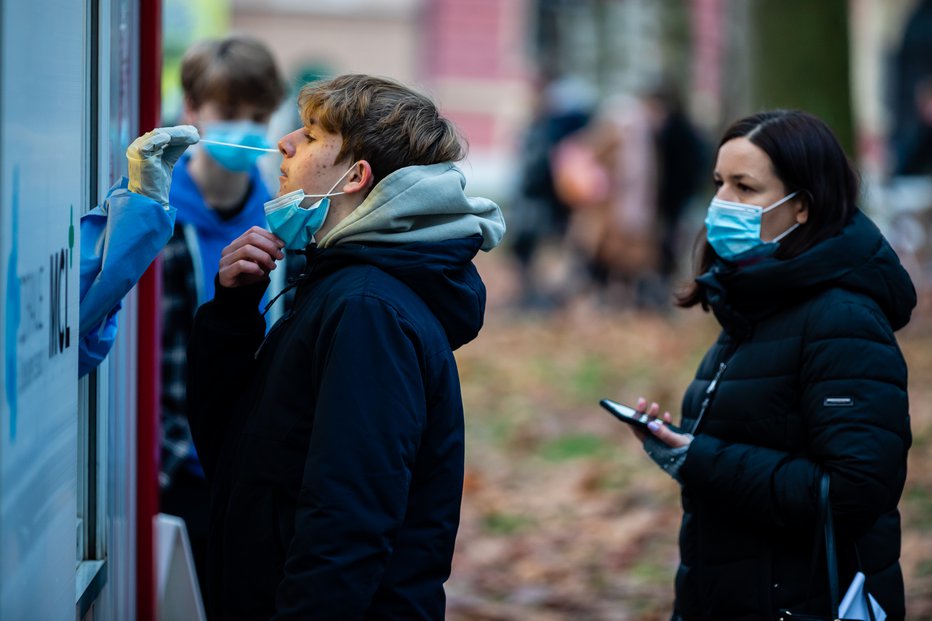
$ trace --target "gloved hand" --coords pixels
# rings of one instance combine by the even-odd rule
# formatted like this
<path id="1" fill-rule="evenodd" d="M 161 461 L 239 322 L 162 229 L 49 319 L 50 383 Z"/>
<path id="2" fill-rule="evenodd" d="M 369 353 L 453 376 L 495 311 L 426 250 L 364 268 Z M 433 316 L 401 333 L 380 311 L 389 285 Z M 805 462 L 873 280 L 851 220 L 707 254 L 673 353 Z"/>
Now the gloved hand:
<path id="1" fill-rule="evenodd" d="M 157 201 L 167 208 L 173 167 L 188 146 L 197 143 L 200 139 L 196 128 L 190 125 L 182 125 L 155 129 L 142 135 L 131 143 L 126 152 L 128 162 L 129 180 L 127 188 L 132 192 L 142 195 Z"/>
<path id="2" fill-rule="evenodd" d="M 643 442 L 643 446 L 649 457 L 678 482 L 682 484 L 683 482 L 679 475 L 679 471 L 685 462 L 690 444 L 688 443 L 678 447 L 673 447 L 668 445 L 653 435 L 647 435 Z M 688 438 L 690 442 L 695 438 L 691 433 L 681 434 Z"/>

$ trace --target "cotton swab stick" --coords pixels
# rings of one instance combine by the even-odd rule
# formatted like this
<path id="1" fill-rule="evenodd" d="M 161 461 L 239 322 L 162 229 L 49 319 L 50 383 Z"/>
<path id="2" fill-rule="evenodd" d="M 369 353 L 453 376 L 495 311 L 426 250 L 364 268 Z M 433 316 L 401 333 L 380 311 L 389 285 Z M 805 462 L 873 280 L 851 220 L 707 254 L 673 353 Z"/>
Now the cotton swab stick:
<path id="1" fill-rule="evenodd" d="M 253 147 L 254 146 L 241 145 L 205 139 L 201 139 L 200 142 L 243 149 L 260 151 L 265 152 L 274 153 L 278 153 L 277 149 Z"/>

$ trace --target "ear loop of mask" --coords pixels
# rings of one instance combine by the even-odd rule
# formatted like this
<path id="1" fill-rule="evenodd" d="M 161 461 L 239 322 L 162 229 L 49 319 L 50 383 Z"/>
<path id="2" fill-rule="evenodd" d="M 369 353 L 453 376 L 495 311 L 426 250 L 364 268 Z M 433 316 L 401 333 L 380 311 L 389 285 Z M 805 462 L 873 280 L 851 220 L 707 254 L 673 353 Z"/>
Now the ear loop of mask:
<path id="1" fill-rule="evenodd" d="M 768 212 L 785 203 L 790 200 L 798 194 L 798 191 L 794 191 L 783 198 L 774 203 L 767 207 L 762 209 L 761 213 L 763 214 Z"/>
<path id="2" fill-rule="evenodd" d="M 293 201 L 295 197 L 300 196 L 297 206 L 303 209 L 307 209 L 310 207 L 303 207 L 302 204 L 306 198 L 328 198 L 326 197 L 346 194 L 343 192 L 331 192 L 348 173 L 352 171 L 355 165 L 346 171 L 341 178 L 337 180 L 331 188 L 331 191 L 325 194 L 305 194 L 303 190 L 299 189 L 285 194 L 266 202 L 264 207 L 266 214 L 286 208 L 294 204 Z"/>
<path id="3" fill-rule="evenodd" d="M 301 280 L 305 274 L 300 274 L 294 278 L 292 282 L 285 287 L 268 302 L 261 314 L 264 317 L 278 299 L 288 291 L 294 288 Z M 305 198 L 325 198 L 332 196 L 345 194 L 345 192 L 339 192 L 335 193 L 331 191 L 354 169 L 356 164 L 354 163 L 333 185 L 328 193 L 320 195 L 305 195 Z M 260 348 L 256 351 L 255 356 L 257 358 L 261 349 L 261 343 Z"/>
<path id="4" fill-rule="evenodd" d="M 782 199 L 778 201 L 762 211 L 762 214 L 766 213 L 785 203 L 790 200 L 798 194 L 798 191 L 794 191 Z M 766 243 L 777 243 L 791 233 L 802 224 L 798 221 L 788 229 L 768 242 Z"/>
<path id="5" fill-rule="evenodd" d="M 306 198 L 327 198 L 331 196 L 343 195 L 346 192 L 332 192 L 348 174 L 354 170 L 356 163 L 354 163 L 332 186 L 328 192 L 324 194 L 305 194 L 301 201 L 302 204 Z M 299 202 L 299 206 L 303 207 Z"/>

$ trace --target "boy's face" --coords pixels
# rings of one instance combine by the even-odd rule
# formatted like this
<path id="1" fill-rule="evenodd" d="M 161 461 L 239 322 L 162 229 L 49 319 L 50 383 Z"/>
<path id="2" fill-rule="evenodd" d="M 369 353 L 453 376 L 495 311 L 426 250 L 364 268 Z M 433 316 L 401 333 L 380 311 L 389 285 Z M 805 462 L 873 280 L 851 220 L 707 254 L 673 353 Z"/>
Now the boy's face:
<path id="1" fill-rule="evenodd" d="M 283 156 L 281 168 L 279 195 L 301 189 L 307 194 L 323 194 L 328 192 L 352 164 L 349 160 L 342 162 L 335 162 L 343 141 L 341 135 L 326 131 L 311 118 L 309 124 L 282 137 L 277 146 Z M 334 191 L 341 191 L 338 186 Z"/>

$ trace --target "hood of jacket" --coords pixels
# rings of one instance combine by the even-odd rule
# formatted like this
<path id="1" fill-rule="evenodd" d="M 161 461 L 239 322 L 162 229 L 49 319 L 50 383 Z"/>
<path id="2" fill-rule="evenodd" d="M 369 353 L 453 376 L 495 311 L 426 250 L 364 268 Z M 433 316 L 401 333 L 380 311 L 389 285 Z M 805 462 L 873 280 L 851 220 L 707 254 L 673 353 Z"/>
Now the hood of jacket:
<path id="1" fill-rule="evenodd" d="M 868 296 L 879 305 L 895 331 L 906 325 L 917 302 L 916 293 L 911 280 L 894 251 L 873 222 L 860 211 L 856 211 L 848 225 L 838 235 L 823 241 L 796 257 L 786 260 L 768 258 L 752 264 L 738 265 L 719 261 L 706 273 L 697 278 L 714 313 L 726 331 L 745 331 L 757 320 L 831 288 L 842 288 Z"/>
<path id="2" fill-rule="evenodd" d="M 442 325 L 452 350 L 476 338 L 483 324 L 486 296 L 485 287 L 472 261 L 483 243 L 483 238 L 477 234 L 469 237 L 435 242 L 416 242 L 398 245 L 345 243 L 330 248 L 310 247 L 306 252 L 309 266 L 307 278 L 321 278 L 346 266 L 364 264 L 371 265 L 391 275 L 406 285 L 422 299 Z"/>
<path id="3" fill-rule="evenodd" d="M 478 197 L 468 197 L 465 193 L 465 176 L 453 163 L 441 163 L 425 166 L 411 166 L 399 169 L 380 181 L 361 204 L 318 242 L 322 249 L 350 242 L 363 242 L 401 244 L 421 242 L 439 242 L 481 235 L 481 250 L 488 251 L 497 246 L 505 233 L 505 223 L 500 208 L 493 201 Z"/>

